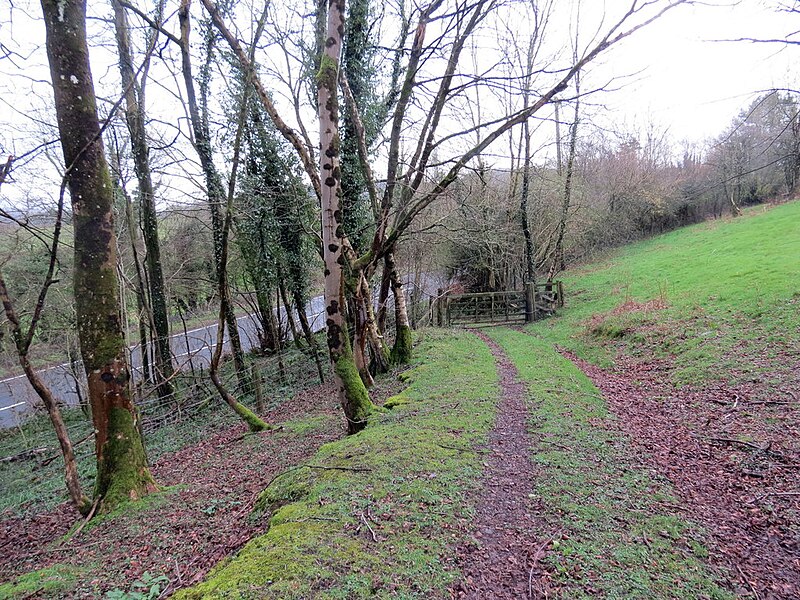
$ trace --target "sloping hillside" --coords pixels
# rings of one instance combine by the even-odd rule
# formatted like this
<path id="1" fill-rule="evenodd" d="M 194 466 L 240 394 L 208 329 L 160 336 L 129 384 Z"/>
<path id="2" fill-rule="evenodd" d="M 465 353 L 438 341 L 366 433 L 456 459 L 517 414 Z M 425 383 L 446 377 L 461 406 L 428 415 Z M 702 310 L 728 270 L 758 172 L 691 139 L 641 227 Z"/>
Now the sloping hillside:
<path id="1" fill-rule="evenodd" d="M 569 304 L 558 317 L 519 329 L 489 328 L 473 332 L 430 330 L 418 333 L 414 368 L 398 375 L 406 390 L 388 399 L 363 432 L 343 438 L 331 420 L 332 390 L 321 387 L 304 393 L 279 431 L 247 437 L 235 427 L 219 437 L 159 459 L 160 477 L 171 485 L 156 502 L 139 502 L 62 542 L 63 531 L 49 525 L 60 513 L 40 515 L 34 523 L 6 522 L 9 543 L 35 539 L 1 577 L 0 597 L 151 597 L 177 592 L 177 598 L 523 598 L 786 599 L 800 597 L 800 443 L 800 316 L 800 202 L 751 212 L 739 219 L 701 224 L 625 248 L 564 278 Z M 192 481 L 182 468 L 190 459 L 203 465 L 203 478 Z M 121 569 L 119 548 L 130 544 L 136 558 Z M 148 533 L 152 523 L 171 524 L 172 533 Z M 157 594 L 135 596 L 156 582 Z M 208 572 L 216 557 L 231 554 Z"/>

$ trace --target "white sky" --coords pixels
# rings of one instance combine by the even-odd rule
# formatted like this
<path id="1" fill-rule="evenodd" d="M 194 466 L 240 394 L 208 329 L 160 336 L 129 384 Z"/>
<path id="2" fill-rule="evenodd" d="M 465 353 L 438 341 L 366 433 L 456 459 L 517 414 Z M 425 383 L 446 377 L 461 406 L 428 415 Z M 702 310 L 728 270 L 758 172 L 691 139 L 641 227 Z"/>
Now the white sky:
<path id="1" fill-rule="evenodd" d="M 680 6 L 600 57 L 586 78 L 594 83 L 617 77 L 614 86 L 625 84 L 620 90 L 595 96 L 588 102 L 608 108 L 588 107 L 589 118 L 597 127 L 641 131 L 651 122 L 659 130 L 667 129 L 675 142 L 686 140 L 699 142 L 718 135 L 759 91 L 774 87 L 800 87 L 794 65 L 800 46 L 719 42 L 711 41 L 738 37 L 781 38 L 800 28 L 800 16 L 777 12 L 774 5 L 763 0 L 742 0 L 734 3 L 717 0 L 717 5 Z M 0 58 L 0 150 L 19 155 L 47 137 L 46 133 L 33 134 L 39 127 L 30 117 L 52 121 L 50 93 L 39 4 L 34 0 L 18 0 L 13 10 L 8 2 L 0 2 L 0 43 L 25 57 Z M 99 90 L 110 89 L 117 76 L 113 61 L 113 40 L 91 37 L 93 71 Z M 602 13 L 617 14 L 630 4 L 630 0 L 582 0 L 583 22 L 596 24 Z M 27 173 L 17 173 L 21 185 L 12 191 L 7 184 L 0 192 L 0 199 L 23 188 L 45 196 L 53 194 L 52 182 L 40 177 L 41 165 Z M 89 0 L 90 14 L 111 16 L 107 0 Z M 160 98 L 157 106 L 148 106 L 151 116 L 163 107 Z M 555 0 L 557 10 L 564 10 L 565 0 Z M 150 84 L 151 104 L 157 91 Z M 60 148 L 55 147 L 53 156 L 60 159 Z M 164 125 L 164 136 L 169 136 L 169 125 Z M 105 42 L 106 48 L 95 46 Z"/>
<path id="2" fill-rule="evenodd" d="M 640 125 L 650 120 L 662 128 L 668 128 L 674 140 L 700 141 L 719 135 L 735 115 L 745 107 L 759 91 L 775 87 L 800 88 L 796 66 L 800 47 L 771 44 L 735 43 L 712 41 L 747 37 L 784 39 L 787 34 L 800 29 L 800 16 L 776 12 L 768 3 L 757 0 L 744 0 L 726 5 L 703 5 L 678 7 L 607 55 L 602 70 L 618 75 L 640 73 L 623 90 L 603 96 L 603 102 L 609 107 L 609 117 L 619 124 Z"/>

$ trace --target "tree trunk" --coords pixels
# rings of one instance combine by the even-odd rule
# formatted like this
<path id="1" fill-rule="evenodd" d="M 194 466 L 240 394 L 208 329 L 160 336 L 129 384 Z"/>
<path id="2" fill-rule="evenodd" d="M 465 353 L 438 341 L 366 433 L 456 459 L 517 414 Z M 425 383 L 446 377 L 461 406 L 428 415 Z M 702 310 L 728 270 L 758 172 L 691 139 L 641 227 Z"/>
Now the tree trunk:
<path id="1" fill-rule="evenodd" d="M 574 120 L 570 129 L 570 139 L 569 154 L 567 160 L 564 192 L 558 229 L 550 268 L 548 274 L 548 282 L 552 282 L 558 272 L 563 271 L 566 267 L 564 255 L 563 244 L 569 212 L 571 204 L 572 184 L 577 143 L 577 134 L 579 123 L 579 115 L 580 103 L 579 99 L 580 89 L 580 78 L 578 72 L 575 78 L 576 94 Z"/>
<path id="2" fill-rule="evenodd" d="M 306 310 L 302 297 L 298 289 L 294 289 L 292 293 L 294 298 L 295 303 L 298 307 L 298 313 L 300 324 L 307 342 L 312 353 L 317 367 L 320 383 L 324 383 L 324 372 L 320 356 L 319 347 L 315 338 L 307 317 Z"/>
<path id="3" fill-rule="evenodd" d="M 374 380 L 370 371 L 367 347 L 367 302 L 369 302 L 369 297 L 364 295 L 361 283 L 362 273 L 360 275 L 353 298 L 354 327 L 353 348 L 354 360 L 362 381 L 367 388 L 374 386 Z"/>
<path id="4" fill-rule="evenodd" d="M 137 248 L 138 239 L 136 233 L 137 226 L 134 219 L 131 199 L 119 182 L 115 180 L 115 188 L 122 194 L 125 205 L 125 215 L 127 223 L 132 254 L 136 275 L 136 290 L 138 325 L 142 380 L 149 383 L 153 380 L 150 366 L 148 342 L 148 327 L 152 322 L 152 316 L 147 301 L 146 285 Z M 119 167 L 118 160 L 115 160 L 115 172 Z M 118 175 L 116 172 L 113 178 L 118 179 Z"/>
<path id="5" fill-rule="evenodd" d="M 378 330 L 374 313 L 372 295 L 370 287 L 366 277 L 362 275 L 361 281 L 362 293 L 366 299 L 365 305 L 367 318 L 365 326 L 367 338 L 369 342 L 370 352 L 372 357 L 371 366 L 372 373 L 385 373 L 389 371 L 390 367 L 390 354 Z"/>
<path id="6" fill-rule="evenodd" d="M 525 271 L 524 284 L 535 284 L 536 275 L 535 268 L 535 247 L 528 219 L 528 206 L 530 191 L 530 179 L 531 157 L 529 123 L 526 120 L 523 124 L 524 146 L 524 153 L 520 205 L 520 217 L 524 240 L 525 248 Z"/>
<path id="7" fill-rule="evenodd" d="M 393 252 L 387 252 L 385 265 L 389 272 L 395 307 L 395 320 L 396 338 L 391 353 L 392 362 L 396 364 L 405 364 L 410 361 L 412 354 L 412 337 L 403 285 L 402 281 L 397 271 Z"/>
<path id="8" fill-rule="evenodd" d="M 278 328 L 275 317 L 275 313 L 272 302 L 270 291 L 256 288 L 256 298 L 261 318 L 261 323 L 263 331 L 263 340 L 262 350 L 268 350 L 272 352 L 279 352 L 281 344 Z"/>
<path id="9" fill-rule="evenodd" d="M 182 0 L 179 15 L 181 34 L 181 44 L 182 72 L 187 94 L 187 101 L 194 139 L 194 143 L 206 181 L 208 200 L 212 221 L 213 246 L 215 263 L 215 274 L 221 296 L 220 303 L 226 307 L 225 318 L 228 328 L 235 367 L 241 390 L 245 392 L 250 391 L 249 374 L 246 368 L 236 319 L 232 304 L 228 282 L 220 281 L 223 251 L 222 247 L 223 227 L 224 226 L 221 207 L 225 205 L 226 196 L 221 177 L 213 161 L 213 154 L 205 120 L 201 115 L 194 84 L 192 72 L 189 36 L 190 36 L 190 0 Z"/>
<path id="10" fill-rule="evenodd" d="M 343 294 L 343 268 L 345 264 L 343 220 L 340 206 L 341 183 L 339 124 L 339 110 L 337 92 L 339 62 L 344 26 L 345 0 L 329 0 L 326 40 L 317 77 L 318 89 L 318 109 L 320 125 L 320 161 L 323 253 L 325 267 L 324 282 L 328 349 L 334 365 L 334 372 L 340 400 L 346 417 L 349 433 L 356 433 L 365 427 L 373 406 L 356 367 L 344 317 L 346 309 Z"/>
<path id="11" fill-rule="evenodd" d="M 388 298 L 391 286 L 390 272 L 386 265 L 386 260 L 384 257 L 384 267 L 382 272 L 381 283 L 378 300 L 377 324 L 378 332 L 385 333 L 387 313 L 388 311 Z"/>
<path id="12" fill-rule="evenodd" d="M 125 91 L 126 117 L 137 180 L 142 223 L 142 232 L 146 253 L 145 257 L 150 297 L 149 307 L 154 331 L 155 378 L 160 398 L 170 397 L 174 392 L 172 380 L 174 373 L 172 360 L 167 302 L 160 252 L 160 245 L 154 191 L 149 162 L 149 148 L 147 143 L 145 127 L 145 111 L 140 84 L 136 81 L 129 39 L 129 29 L 125 11 L 119 0 L 114 0 L 113 5 L 117 45 L 120 61 L 119 65 L 122 85 Z"/>
<path id="13" fill-rule="evenodd" d="M 279 277 L 278 285 L 282 301 L 284 305 L 287 318 L 287 322 L 290 329 L 295 347 L 299 350 L 302 350 L 302 345 L 300 339 L 300 335 L 292 313 L 292 306 L 287 294 L 281 271 L 279 268 L 278 278 Z"/>
<path id="14" fill-rule="evenodd" d="M 82 515 L 87 515 L 91 508 L 91 502 L 84 495 L 79 481 L 74 453 L 67 429 L 65 425 L 56 401 L 50 390 L 39 377 L 37 372 L 33 369 L 28 357 L 28 345 L 23 338 L 21 327 L 9 295 L 2 273 L 0 273 L 0 298 L 7 318 L 10 324 L 18 355 L 19 363 L 32 387 L 44 404 L 60 445 L 65 467 L 65 482 L 72 502 Z"/>
<path id="15" fill-rule="evenodd" d="M 95 433 L 97 468 L 95 499 L 101 501 L 100 511 L 107 512 L 126 500 L 136 499 L 156 489 L 147 466 L 143 444 L 137 424 L 138 417 L 129 394 L 129 371 L 126 359 L 118 293 L 116 243 L 113 219 L 113 188 L 103 149 L 86 39 L 84 0 L 42 0 L 47 38 L 46 42 L 55 99 L 55 106 L 72 204 L 75 243 L 74 284 L 79 341 L 87 379 Z"/>

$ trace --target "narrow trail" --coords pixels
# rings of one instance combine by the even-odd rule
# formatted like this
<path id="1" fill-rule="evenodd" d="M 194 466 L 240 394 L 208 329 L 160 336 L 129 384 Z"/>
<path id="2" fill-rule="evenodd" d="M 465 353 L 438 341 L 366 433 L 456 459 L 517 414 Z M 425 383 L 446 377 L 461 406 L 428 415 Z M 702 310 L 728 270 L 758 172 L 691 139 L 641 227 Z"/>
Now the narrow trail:
<path id="1" fill-rule="evenodd" d="M 495 359 L 501 388 L 501 395 L 494 428 L 490 434 L 485 465 L 483 488 L 476 499 L 476 516 L 471 525 L 475 542 L 459 550 L 459 565 L 464 578 L 452 588 L 453 597 L 473 599 L 508 599 L 537 598 L 543 596 L 541 579 L 544 572 L 541 562 L 547 542 L 537 537 L 536 532 L 545 530 L 535 516 L 536 508 L 530 494 L 534 488 L 535 468 L 531 461 L 532 443 L 527 431 L 529 412 L 525 404 L 526 385 L 519 381 L 517 369 L 497 344 L 482 332 L 474 331 L 476 335 L 488 345 Z"/>

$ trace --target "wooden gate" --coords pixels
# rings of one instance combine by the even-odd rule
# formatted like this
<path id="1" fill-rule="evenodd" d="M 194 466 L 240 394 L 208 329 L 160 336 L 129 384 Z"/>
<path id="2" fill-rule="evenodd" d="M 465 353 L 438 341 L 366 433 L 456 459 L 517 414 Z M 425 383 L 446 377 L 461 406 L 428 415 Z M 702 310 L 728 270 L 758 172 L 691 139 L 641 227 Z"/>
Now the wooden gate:
<path id="1" fill-rule="evenodd" d="M 452 326 L 467 325 L 485 325 L 528 322 L 554 314 L 556 308 L 563 306 L 563 288 L 560 281 L 549 284 L 538 284 L 521 291 L 511 291 L 456 294 L 446 294 L 437 301 L 437 320 L 440 325 Z"/>

